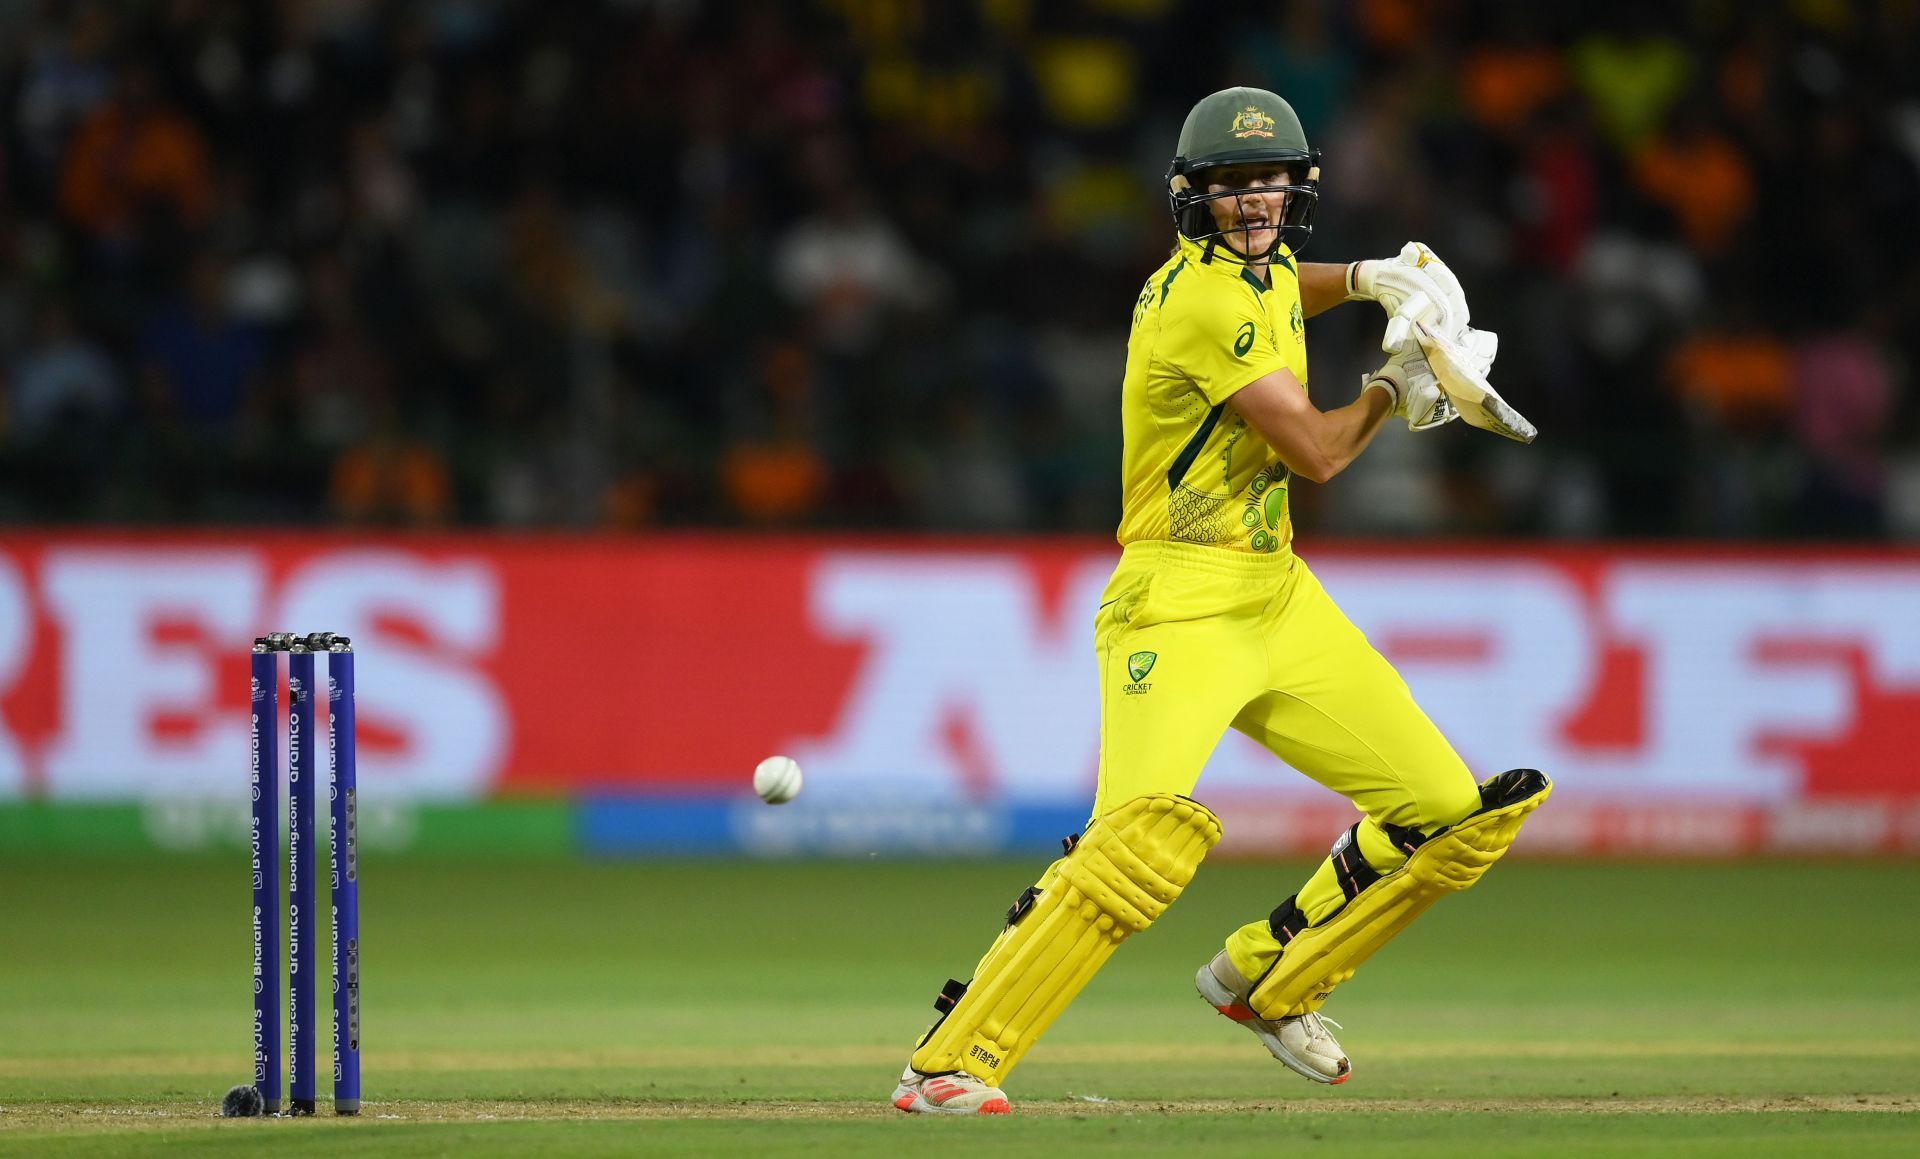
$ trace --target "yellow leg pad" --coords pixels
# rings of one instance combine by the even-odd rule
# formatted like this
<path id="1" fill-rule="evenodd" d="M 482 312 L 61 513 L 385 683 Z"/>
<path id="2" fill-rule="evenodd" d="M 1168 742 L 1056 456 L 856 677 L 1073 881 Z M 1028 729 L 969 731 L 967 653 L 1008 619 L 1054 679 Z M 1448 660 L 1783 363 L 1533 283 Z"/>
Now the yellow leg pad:
<path id="1" fill-rule="evenodd" d="M 1222 832 L 1212 812 L 1188 798 L 1158 793 L 1132 799 L 1092 823 L 1078 844 L 1057 864 L 1031 908 L 999 937 L 956 1006 L 931 1030 L 911 1057 L 911 1066 L 924 1073 L 966 1071 L 997 1086 L 1124 940 L 1152 923 L 1178 897 Z"/>
<path id="2" fill-rule="evenodd" d="M 1307 928 L 1287 943 L 1271 971 L 1255 985 L 1249 1005 L 1260 1017 L 1271 1020 L 1313 1012 L 1376 951 L 1444 895 L 1472 886 L 1514 841 L 1525 817 L 1547 799 L 1552 785 L 1536 772 L 1539 787 L 1520 799 L 1482 810 L 1419 847 L 1402 866 L 1373 883 L 1322 924 Z"/>

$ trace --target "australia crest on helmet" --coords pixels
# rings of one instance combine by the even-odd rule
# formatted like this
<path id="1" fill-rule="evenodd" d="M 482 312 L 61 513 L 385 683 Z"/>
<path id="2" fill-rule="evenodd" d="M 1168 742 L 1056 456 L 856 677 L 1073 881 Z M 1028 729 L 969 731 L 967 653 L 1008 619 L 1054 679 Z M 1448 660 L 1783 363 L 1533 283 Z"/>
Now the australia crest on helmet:
<path id="1" fill-rule="evenodd" d="M 1275 119 L 1254 105 L 1248 105 L 1236 113 L 1228 129 L 1232 136 L 1239 139 L 1258 138 L 1274 138 Z"/>

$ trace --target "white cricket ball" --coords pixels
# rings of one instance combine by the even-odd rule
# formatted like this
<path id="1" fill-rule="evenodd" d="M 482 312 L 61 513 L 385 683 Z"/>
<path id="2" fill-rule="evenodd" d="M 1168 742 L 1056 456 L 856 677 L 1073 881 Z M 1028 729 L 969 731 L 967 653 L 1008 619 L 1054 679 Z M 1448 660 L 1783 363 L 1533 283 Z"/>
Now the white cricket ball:
<path id="1" fill-rule="evenodd" d="M 757 794 L 768 804 L 782 804 L 794 798 L 802 788 L 803 778 L 800 766 L 791 758 L 781 754 L 764 759 L 756 766 L 753 776 L 753 785 Z"/>

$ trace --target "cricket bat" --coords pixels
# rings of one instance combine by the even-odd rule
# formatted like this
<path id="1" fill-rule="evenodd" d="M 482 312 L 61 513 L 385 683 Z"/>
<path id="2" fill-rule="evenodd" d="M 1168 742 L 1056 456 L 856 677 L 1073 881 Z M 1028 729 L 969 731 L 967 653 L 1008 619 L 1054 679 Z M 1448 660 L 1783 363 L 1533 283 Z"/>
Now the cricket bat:
<path id="1" fill-rule="evenodd" d="M 1415 321 L 1417 339 L 1441 388 L 1468 424 L 1523 443 L 1532 443 L 1537 436 L 1537 428 L 1502 398 L 1484 376 L 1472 371 L 1459 348 L 1423 321 Z"/>

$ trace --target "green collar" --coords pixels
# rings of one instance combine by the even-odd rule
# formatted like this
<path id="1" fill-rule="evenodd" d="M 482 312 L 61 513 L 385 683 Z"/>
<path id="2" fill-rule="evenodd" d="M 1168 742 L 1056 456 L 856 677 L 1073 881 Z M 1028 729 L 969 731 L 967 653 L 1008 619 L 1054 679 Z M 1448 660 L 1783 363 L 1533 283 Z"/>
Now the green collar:
<path id="1" fill-rule="evenodd" d="M 1271 288 L 1271 266 L 1278 265 L 1297 275 L 1297 270 L 1290 250 L 1283 244 L 1270 259 L 1268 279 L 1264 281 L 1256 276 L 1240 256 L 1222 243 L 1192 240 L 1183 235 L 1177 235 L 1177 251 L 1192 264 L 1225 276 L 1241 278 L 1263 293 Z"/>

